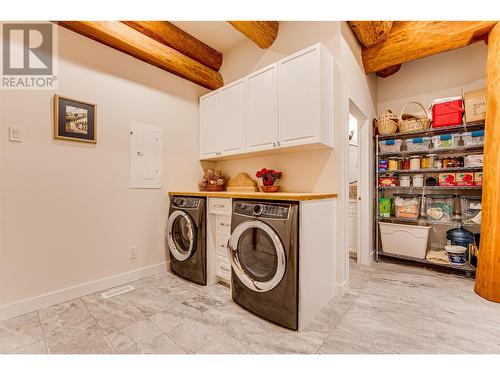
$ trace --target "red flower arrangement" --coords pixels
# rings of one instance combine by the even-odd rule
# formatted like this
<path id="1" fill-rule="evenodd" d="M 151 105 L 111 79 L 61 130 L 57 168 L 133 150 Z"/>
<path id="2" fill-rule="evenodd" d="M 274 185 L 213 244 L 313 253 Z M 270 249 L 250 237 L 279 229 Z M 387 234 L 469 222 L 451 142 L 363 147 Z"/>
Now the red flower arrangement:
<path id="1" fill-rule="evenodd" d="M 264 187 L 265 186 L 273 186 L 276 180 L 281 178 L 282 176 L 282 172 L 273 170 L 271 169 L 269 170 L 265 168 L 262 169 L 256 173 L 256 177 L 262 179 Z"/>

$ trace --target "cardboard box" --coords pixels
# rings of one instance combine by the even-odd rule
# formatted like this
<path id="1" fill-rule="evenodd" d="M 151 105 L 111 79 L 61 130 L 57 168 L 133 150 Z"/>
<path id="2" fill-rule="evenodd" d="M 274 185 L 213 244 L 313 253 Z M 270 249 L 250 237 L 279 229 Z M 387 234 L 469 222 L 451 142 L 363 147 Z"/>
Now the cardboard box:
<path id="1" fill-rule="evenodd" d="M 456 173 L 441 173 L 439 174 L 438 185 L 441 186 L 456 186 Z"/>
<path id="2" fill-rule="evenodd" d="M 470 172 L 458 172 L 460 173 L 456 173 L 456 185 L 459 186 L 474 186 L 474 173 Z"/>
<path id="3" fill-rule="evenodd" d="M 466 123 L 473 123 L 484 122 L 486 117 L 486 89 L 482 89 L 473 91 L 464 94 L 465 110 L 465 119 Z"/>
<path id="4" fill-rule="evenodd" d="M 475 186 L 482 186 L 483 184 L 483 173 L 482 171 L 480 172 L 475 172 L 474 175 L 474 180 Z"/>

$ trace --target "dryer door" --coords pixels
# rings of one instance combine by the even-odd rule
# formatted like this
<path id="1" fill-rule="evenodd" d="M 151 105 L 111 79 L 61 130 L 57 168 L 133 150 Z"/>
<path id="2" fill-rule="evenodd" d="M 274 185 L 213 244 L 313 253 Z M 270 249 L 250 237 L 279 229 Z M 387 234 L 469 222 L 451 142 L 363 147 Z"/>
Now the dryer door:
<path id="1" fill-rule="evenodd" d="M 263 222 L 258 220 L 248 220 L 238 225 L 233 231 L 229 240 L 227 248 L 229 257 L 233 271 L 241 282 L 250 289 L 259 292 L 266 292 L 271 290 L 277 286 L 282 280 L 286 270 L 286 255 L 281 241 L 278 235 L 270 226 Z"/>
<path id="2" fill-rule="evenodd" d="M 191 217 L 185 212 L 181 210 L 173 211 L 168 220 L 167 227 L 167 241 L 171 254 L 179 261 L 184 261 L 193 255 L 196 249 L 197 234 L 196 227 Z"/>

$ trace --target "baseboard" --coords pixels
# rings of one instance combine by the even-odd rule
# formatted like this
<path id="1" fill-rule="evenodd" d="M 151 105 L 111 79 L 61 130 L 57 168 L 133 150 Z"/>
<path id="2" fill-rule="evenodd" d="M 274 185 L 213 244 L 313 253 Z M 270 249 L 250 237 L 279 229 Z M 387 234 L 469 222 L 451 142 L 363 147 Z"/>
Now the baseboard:
<path id="1" fill-rule="evenodd" d="M 168 261 L 146 267 L 115 275 L 101 279 L 81 284 L 47 293 L 34 297 L 15 302 L 7 305 L 0 306 L 0 321 L 25 314 L 34 311 L 45 308 L 54 304 L 60 303 L 94 293 L 146 277 L 163 272 L 170 269 L 170 262 Z"/>
<path id="2" fill-rule="evenodd" d="M 345 281 L 340 284 L 335 283 L 334 286 L 334 290 L 335 296 L 340 297 L 344 296 L 346 293 L 348 289 L 348 285 L 347 281 Z"/>

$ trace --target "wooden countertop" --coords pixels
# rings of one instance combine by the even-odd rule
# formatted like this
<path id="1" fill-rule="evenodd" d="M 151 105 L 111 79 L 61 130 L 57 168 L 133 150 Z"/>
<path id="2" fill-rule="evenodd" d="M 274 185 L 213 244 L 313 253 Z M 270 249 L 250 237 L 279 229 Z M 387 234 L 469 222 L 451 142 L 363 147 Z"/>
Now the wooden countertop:
<path id="1" fill-rule="evenodd" d="M 256 192 L 230 192 L 226 191 L 220 192 L 198 191 L 194 192 L 185 191 L 179 192 L 180 191 L 169 192 L 170 196 L 174 195 L 191 196 L 211 197 L 222 198 L 234 198 L 257 199 L 273 200 L 296 201 L 316 200 L 337 198 L 339 196 L 334 193 L 305 193 L 283 192 L 270 193 Z"/>

